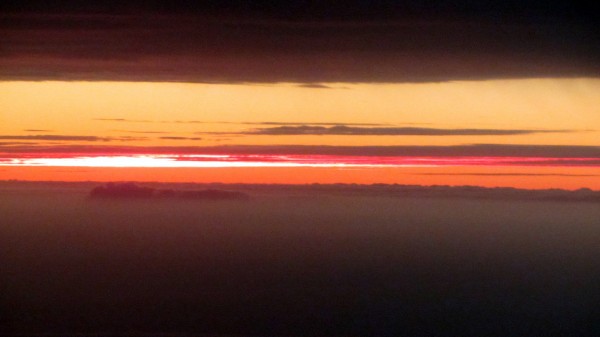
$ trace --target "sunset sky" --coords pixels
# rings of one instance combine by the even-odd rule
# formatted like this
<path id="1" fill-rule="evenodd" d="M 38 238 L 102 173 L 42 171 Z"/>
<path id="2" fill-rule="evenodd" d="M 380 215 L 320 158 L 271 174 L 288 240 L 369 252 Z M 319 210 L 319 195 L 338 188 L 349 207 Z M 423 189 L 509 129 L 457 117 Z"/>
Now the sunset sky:
<path id="1" fill-rule="evenodd" d="M 537 1 L 520 13 L 510 6 L 470 7 L 463 3 L 425 7 L 375 2 L 373 8 L 356 1 L 356 12 L 338 4 L 303 6 L 298 2 L 262 10 L 233 1 L 217 5 L 200 5 L 183 10 L 133 2 L 122 6 L 106 3 L 71 7 L 32 1 L 30 7 L 11 3 L 1 15 L 0 92 L 0 179 L 87 181 L 111 181 L 116 180 L 275 183 L 397 183 L 402 184 L 507 186 L 527 188 L 600 188 L 600 77 L 598 35 L 584 7 L 547 6 Z"/>
<path id="2" fill-rule="evenodd" d="M 380 336 L 600 336 L 600 323 L 600 91 L 600 16 L 590 0 L 284 0 L 167 0 L 0 0 L 0 336 Z"/>

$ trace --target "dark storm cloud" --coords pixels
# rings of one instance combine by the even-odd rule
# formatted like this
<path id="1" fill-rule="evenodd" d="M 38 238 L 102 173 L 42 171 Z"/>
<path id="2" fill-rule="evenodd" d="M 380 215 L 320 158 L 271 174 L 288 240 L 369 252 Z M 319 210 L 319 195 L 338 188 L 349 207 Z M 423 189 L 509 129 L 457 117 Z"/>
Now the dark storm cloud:
<path id="1" fill-rule="evenodd" d="M 306 135 L 340 135 L 363 136 L 455 136 L 478 135 L 476 136 L 521 135 L 543 133 L 555 133 L 574 132 L 569 130 L 542 130 L 520 129 L 444 129 L 432 128 L 410 127 L 362 127 L 342 125 L 336 125 L 328 127 L 317 125 L 285 125 L 281 126 L 266 128 L 258 128 L 234 134 L 249 135 L 269 135 L 273 136 Z"/>
<path id="2" fill-rule="evenodd" d="M 7 6 L 0 20 L 2 47 L 0 54 L 0 80 L 95 80 L 174 81 L 214 83 L 257 83 L 296 82 L 312 88 L 328 86 L 327 82 L 408 82 L 537 77 L 600 77 L 600 42 L 592 12 L 569 2 L 569 6 L 554 2 L 531 2 L 521 5 L 485 5 L 467 1 L 458 5 L 449 1 L 438 4 L 351 1 L 342 5 L 329 2 L 310 5 L 304 2 L 295 1 L 278 6 L 249 5 L 237 2 L 226 5 L 198 5 L 157 7 L 140 3 L 112 6 L 96 5 L 68 7 L 48 4 L 33 10 L 24 5 Z"/>

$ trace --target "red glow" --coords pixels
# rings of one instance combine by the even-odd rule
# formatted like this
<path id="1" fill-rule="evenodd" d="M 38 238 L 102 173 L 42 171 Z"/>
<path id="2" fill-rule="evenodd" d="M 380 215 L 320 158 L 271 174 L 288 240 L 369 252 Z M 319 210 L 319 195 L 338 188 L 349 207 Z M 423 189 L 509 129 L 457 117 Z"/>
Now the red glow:
<path id="1" fill-rule="evenodd" d="M 0 166 L 36 166 L 59 167 L 146 167 L 197 168 L 256 167 L 351 167 L 363 168 L 374 167 L 428 167 L 451 166 L 571 166 L 594 167 L 600 166 L 600 158 L 567 158 L 545 157 L 502 157 L 456 156 L 425 157 L 417 156 L 404 157 L 396 156 L 350 156 L 328 155 L 304 155 L 242 154 L 201 155 L 179 154 L 139 154 L 117 155 L 111 154 L 35 153 L 23 153 L 19 154 L 7 154 L 0 158 Z"/>

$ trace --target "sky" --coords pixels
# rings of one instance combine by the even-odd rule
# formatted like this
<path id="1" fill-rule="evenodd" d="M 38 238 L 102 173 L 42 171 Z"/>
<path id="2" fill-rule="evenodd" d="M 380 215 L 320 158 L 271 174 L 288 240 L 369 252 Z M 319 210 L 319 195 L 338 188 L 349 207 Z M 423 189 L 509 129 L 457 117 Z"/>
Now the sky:
<path id="1" fill-rule="evenodd" d="M 67 2 L 9 1 L 0 14 L 0 180 L 114 180 L 275 183 L 379 183 L 502 186 L 533 188 L 600 189 L 600 62 L 600 45 L 593 12 L 579 2 L 533 1 L 482 5 L 471 1 L 443 1 L 436 3 L 375 1 L 325 2 L 290 1 L 283 4 L 228 1 L 190 5 L 180 2 L 99 1 L 89 5 Z"/>

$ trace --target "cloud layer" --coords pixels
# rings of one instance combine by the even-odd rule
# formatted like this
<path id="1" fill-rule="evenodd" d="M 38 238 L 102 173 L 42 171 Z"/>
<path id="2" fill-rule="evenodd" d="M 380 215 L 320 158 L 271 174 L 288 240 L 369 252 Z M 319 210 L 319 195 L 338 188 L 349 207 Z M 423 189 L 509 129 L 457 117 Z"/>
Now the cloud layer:
<path id="1" fill-rule="evenodd" d="M 453 1 L 445 4 L 388 5 L 354 1 L 355 5 L 336 5 L 330 2 L 310 7 L 305 4 L 263 7 L 247 10 L 241 2 L 225 6 L 192 5 L 186 12 L 146 8 L 138 3 L 129 7 L 117 6 L 111 10 L 98 6 L 50 9 L 14 9 L 1 15 L 0 26 L 3 48 L 0 54 L 0 80 L 90 80 L 169 81 L 224 83 L 250 82 L 255 83 L 297 82 L 308 88 L 325 88 L 327 82 L 415 82 L 507 78 L 546 77 L 600 77 L 600 39 L 595 25 L 585 8 L 559 6 L 558 2 L 523 6 L 521 11 L 509 6 L 456 6 Z"/>
<path id="2" fill-rule="evenodd" d="M 361 127 L 342 125 L 336 125 L 327 127 L 318 125 L 284 125 L 275 127 L 259 128 L 240 133 L 244 135 L 310 135 L 342 135 L 365 136 L 465 136 L 478 135 L 476 136 L 520 135 L 542 133 L 549 133 L 572 132 L 568 130 L 544 130 L 522 129 L 446 129 L 432 128 L 410 127 Z"/>
<path id="3" fill-rule="evenodd" d="M 254 154 L 269 155 L 284 155 L 288 154 L 301 155 L 374 156 L 443 156 L 448 157 L 455 156 L 528 157 L 551 158 L 595 158 L 600 160 L 600 146 L 537 145 L 482 144 L 447 146 L 332 146 L 320 145 L 232 145 L 210 146 L 136 146 L 82 145 L 58 145 L 54 146 L 35 144 L 0 143 L 0 152 L 9 157 L 17 156 L 21 153 L 35 153 L 40 154 L 49 153 L 132 154 L 236 154 L 250 155 Z"/>
<path id="4" fill-rule="evenodd" d="M 241 192 L 216 189 L 192 190 L 164 189 L 158 189 L 150 187 L 142 186 L 132 183 L 108 183 L 103 185 L 98 186 L 91 190 L 89 196 L 93 198 L 110 199 L 130 198 L 153 199 L 184 199 L 207 200 L 237 200 L 250 198 L 248 194 Z"/>
<path id="5" fill-rule="evenodd" d="M 104 137 L 94 136 L 72 135 L 0 135 L 0 140 L 21 140 L 44 141 L 73 141 L 96 142 L 123 141 L 135 141 L 147 139 L 143 137 Z"/>

